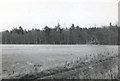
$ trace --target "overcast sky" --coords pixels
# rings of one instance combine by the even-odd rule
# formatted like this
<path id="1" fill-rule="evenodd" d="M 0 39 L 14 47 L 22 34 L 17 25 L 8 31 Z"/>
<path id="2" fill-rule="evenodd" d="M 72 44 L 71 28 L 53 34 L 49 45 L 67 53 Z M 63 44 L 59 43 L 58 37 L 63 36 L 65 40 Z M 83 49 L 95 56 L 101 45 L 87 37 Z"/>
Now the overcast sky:
<path id="1" fill-rule="evenodd" d="M 82 27 L 86 27 L 93 26 L 96 24 L 97 26 L 108 25 L 110 21 L 111 22 L 115 24 L 117 23 L 118 19 L 118 1 L 120 0 L 0 0 L 0 31 L 3 30 L 9 30 L 13 28 L 13 27 L 17 27 L 21 26 L 25 29 L 39 28 L 40 29 L 44 28 L 44 26 L 48 25 L 49 27 L 53 27 L 59 22 L 61 25 L 61 27 L 70 27 L 72 23 L 73 23 Z"/>

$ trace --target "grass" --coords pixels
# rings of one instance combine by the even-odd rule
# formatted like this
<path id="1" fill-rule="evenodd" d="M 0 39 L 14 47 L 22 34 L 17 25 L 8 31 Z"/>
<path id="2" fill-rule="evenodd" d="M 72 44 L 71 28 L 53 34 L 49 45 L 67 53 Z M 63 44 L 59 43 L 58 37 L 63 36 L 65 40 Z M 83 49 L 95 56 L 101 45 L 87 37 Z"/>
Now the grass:
<path id="1" fill-rule="evenodd" d="M 86 63 L 82 65 L 84 66 L 80 67 L 78 66 L 77 65 L 73 67 L 71 67 L 73 68 L 67 71 L 65 71 L 61 73 L 56 74 L 51 76 L 43 77 L 43 79 L 116 79 L 117 77 L 118 71 L 117 62 L 116 58 L 117 60 L 117 57 L 110 57 L 112 58 L 108 58 L 104 60 L 101 60 L 101 63 L 100 61 L 96 61 L 96 63 L 92 64 L 94 63 Z"/>
<path id="2" fill-rule="evenodd" d="M 34 65 L 44 65 L 37 71 L 39 72 L 43 70 L 53 68 L 57 66 L 61 66 L 58 68 L 62 67 L 63 64 L 69 68 L 71 67 L 71 65 L 76 65 L 76 61 L 78 61 L 80 64 L 80 61 L 91 58 L 96 58 L 96 54 L 100 53 L 103 54 L 107 54 L 108 51 L 110 53 L 108 54 L 113 54 L 112 51 L 115 53 L 117 53 L 117 50 L 118 46 L 102 45 L 54 45 L 56 46 L 52 45 L 34 45 L 35 46 L 27 45 L 28 46 L 24 45 L 21 46 L 17 45 L 18 46 L 10 45 L 11 46 L 7 45 L 8 46 L 4 46 L 2 58 L 2 63 L 3 71 L 2 76 L 3 74 L 3 78 L 9 78 L 11 76 L 19 76 L 27 74 L 35 74 L 34 69 L 32 69 L 35 67 L 26 63 L 29 62 L 33 64 Z M 78 57 L 82 57 L 85 56 L 84 58 L 80 58 Z M 86 62 L 89 61 L 88 59 Z M 90 53 L 91 55 L 91 56 L 89 55 Z M 13 66 L 14 64 L 15 66 L 15 67 Z M 70 66 L 68 67 L 69 64 Z M 14 70 L 14 75 L 13 73 Z M 30 73 L 33 72 L 34 72 L 34 73 Z M 92 55 L 93 54 L 95 55 Z M 88 55 L 90 56 L 87 56 Z M 8 71 L 5 71 L 6 70 Z"/>
<path id="3" fill-rule="evenodd" d="M 87 56 L 87 55 L 83 58 L 78 57 L 78 58 L 71 61 L 72 62 L 67 62 L 67 60 L 63 66 L 59 66 L 51 69 L 41 71 L 41 72 L 30 73 L 25 75 L 20 75 L 12 77 L 10 78 L 13 79 L 29 79 L 33 80 L 34 78 L 34 81 L 37 81 L 41 79 L 118 79 L 118 56 L 117 54 L 113 54 L 113 55 L 108 52 L 108 53 L 105 54 L 107 55 L 102 54 L 92 55 Z"/>

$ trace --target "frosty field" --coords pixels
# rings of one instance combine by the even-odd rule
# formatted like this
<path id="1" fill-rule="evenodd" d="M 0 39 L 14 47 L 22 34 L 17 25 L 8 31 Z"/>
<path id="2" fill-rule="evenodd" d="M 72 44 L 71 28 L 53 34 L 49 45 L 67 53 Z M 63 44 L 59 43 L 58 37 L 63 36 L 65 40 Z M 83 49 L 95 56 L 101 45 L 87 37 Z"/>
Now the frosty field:
<path id="1" fill-rule="evenodd" d="M 108 53 L 112 55 L 117 54 L 118 54 L 118 46 L 108 45 L 2 45 L 0 48 L 1 50 L 2 48 L 2 73 L 3 77 L 10 76 L 17 74 L 24 73 L 34 72 L 34 65 L 40 65 L 39 71 L 51 68 L 58 66 L 64 65 L 66 62 L 70 62 L 73 61 L 79 57 L 93 56 L 99 54 L 106 54 Z"/>

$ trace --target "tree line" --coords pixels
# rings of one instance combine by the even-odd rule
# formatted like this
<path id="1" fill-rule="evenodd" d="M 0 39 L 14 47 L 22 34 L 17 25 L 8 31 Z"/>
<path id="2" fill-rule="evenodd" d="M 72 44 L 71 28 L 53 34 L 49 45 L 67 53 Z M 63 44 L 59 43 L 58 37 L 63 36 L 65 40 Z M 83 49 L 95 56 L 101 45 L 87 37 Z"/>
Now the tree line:
<path id="1" fill-rule="evenodd" d="M 116 45 L 120 44 L 119 39 L 120 39 L 118 35 L 119 35 L 120 29 L 117 25 L 114 26 L 110 24 L 109 26 L 99 27 L 82 28 L 78 26 L 76 26 L 73 24 L 72 23 L 71 27 L 67 28 L 68 27 L 64 28 L 61 28 L 61 26 L 58 22 L 58 26 L 57 24 L 54 28 L 51 28 L 47 26 L 45 26 L 43 30 L 37 29 L 28 30 L 24 29 L 20 26 L 19 28 L 13 28 L 12 30 L 8 31 L 8 30 L 1 32 L 2 34 L 2 42 L 0 43 L 5 44 L 93 44 L 110 45 Z"/>

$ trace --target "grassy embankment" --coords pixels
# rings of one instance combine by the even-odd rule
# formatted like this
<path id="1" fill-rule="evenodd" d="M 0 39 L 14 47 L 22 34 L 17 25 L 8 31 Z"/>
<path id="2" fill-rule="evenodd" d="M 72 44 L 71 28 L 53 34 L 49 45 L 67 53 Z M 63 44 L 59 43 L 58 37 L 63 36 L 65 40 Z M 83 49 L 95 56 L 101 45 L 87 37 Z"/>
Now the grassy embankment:
<path id="1" fill-rule="evenodd" d="M 69 62 L 71 63 L 66 62 L 64 66 L 61 66 L 46 70 L 39 72 L 28 74 L 27 74 L 23 76 L 19 76 L 11 77 L 13 80 L 13 78 L 17 79 L 16 78 L 20 80 L 24 79 L 28 79 L 32 81 L 34 80 L 35 81 L 39 81 L 41 79 L 117 79 L 118 77 L 118 56 L 117 54 L 113 54 L 113 55 L 109 53 L 105 54 L 107 55 L 99 54 L 92 56 L 94 57 L 88 56 L 84 57 L 84 59 L 82 58 L 76 58 L 78 59 L 73 62 Z"/>

